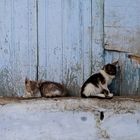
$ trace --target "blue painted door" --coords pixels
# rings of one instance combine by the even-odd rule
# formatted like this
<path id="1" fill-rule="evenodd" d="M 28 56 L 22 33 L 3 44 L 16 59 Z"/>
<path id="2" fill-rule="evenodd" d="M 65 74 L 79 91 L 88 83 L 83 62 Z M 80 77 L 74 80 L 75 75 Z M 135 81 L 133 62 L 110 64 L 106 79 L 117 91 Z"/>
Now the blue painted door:
<path id="1" fill-rule="evenodd" d="M 104 41 L 105 45 L 105 59 L 106 63 L 115 60 L 119 60 L 119 72 L 115 81 L 113 85 L 113 89 L 116 94 L 123 95 L 140 95 L 140 13 L 140 1 L 138 0 L 133 0 L 135 1 L 129 0 L 120 1 L 118 0 L 105 0 L 104 15 L 104 27 L 105 37 Z"/>
<path id="2" fill-rule="evenodd" d="M 24 80 L 27 75 L 30 78 L 34 78 L 36 77 L 37 57 L 37 38 L 36 11 L 36 2 L 33 0 L 0 0 L 0 95 L 3 96 L 18 96 L 23 95 L 24 91 Z"/>
<path id="3" fill-rule="evenodd" d="M 102 66 L 103 62 L 103 56 L 102 58 L 103 50 L 102 45 L 103 37 L 103 33 L 102 35 L 103 29 L 103 0 L 39 0 L 38 3 L 38 31 L 39 63 L 39 79 L 45 79 L 60 82 L 65 84 L 69 90 L 71 95 L 79 95 L 80 88 L 83 83 L 83 81 L 87 79 L 92 73 L 96 71 Z"/>

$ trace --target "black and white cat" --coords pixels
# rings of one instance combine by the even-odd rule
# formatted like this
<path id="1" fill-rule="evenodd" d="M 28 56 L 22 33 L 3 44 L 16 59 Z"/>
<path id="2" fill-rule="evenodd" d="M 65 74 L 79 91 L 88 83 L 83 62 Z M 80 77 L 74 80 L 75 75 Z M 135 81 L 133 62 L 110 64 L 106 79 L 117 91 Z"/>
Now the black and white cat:
<path id="1" fill-rule="evenodd" d="M 117 61 L 111 64 L 108 64 L 104 65 L 103 69 L 98 72 L 100 73 L 96 73 L 89 77 L 85 82 L 81 88 L 81 96 L 84 97 L 93 97 L 108 98 L 112 98 L 113 96 L 112 92 L 111 94 L 108 88 L 108 85 L 111 84 L 112 80 L 115 78 L 116 72 L 116 64 L 119 62 Z"/>

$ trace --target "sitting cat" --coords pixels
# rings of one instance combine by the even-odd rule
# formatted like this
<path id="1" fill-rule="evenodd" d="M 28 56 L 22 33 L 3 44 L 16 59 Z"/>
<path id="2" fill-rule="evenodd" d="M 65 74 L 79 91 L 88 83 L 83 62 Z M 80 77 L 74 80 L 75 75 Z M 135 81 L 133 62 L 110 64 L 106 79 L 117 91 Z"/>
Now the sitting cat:
<path id="1" fill-rule="evenodd" d="M 25 96 L 23 97 L 61 97 L 66 96 L 66 88 L 61 84 L 56 82 L 46 81 L 43 82 L 39 81 L 33 81 L 26 78 L 25 81 Z"/>
<path id="2" fill-rule="evenodd" d="M 111 64 L 106 64 L 103 68 L 103 69 L 98 72 L 100 73 L 96 73 L 91 76 L 86 80 L 81 89 L 81 96 L 84 97 L 93 97 L 108 98 L 112 98 L 113 96 L 112 92 L 111 94 L 108 88 L 108 85 L 111 84 L 112 80 L 115 78 L 116 72 L 116 64 L 119 62 L 117 61 Z"/>

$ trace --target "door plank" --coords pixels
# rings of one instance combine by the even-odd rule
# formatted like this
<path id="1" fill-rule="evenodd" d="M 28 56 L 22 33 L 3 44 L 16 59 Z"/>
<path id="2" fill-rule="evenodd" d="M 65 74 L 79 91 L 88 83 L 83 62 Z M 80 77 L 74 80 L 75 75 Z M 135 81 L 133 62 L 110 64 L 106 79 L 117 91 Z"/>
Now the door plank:
<path id="1" fill-rule="evenodd" d="M 35 78 L 36 74 L 36 17 L 35 19 L 36 13 L 36 4 L 33 0 L 29 1 L 27 0 L 23 1 L 19 0 L 1 0 L 0 3 L 0 33 L 1 31 L 0 38 L 0 57 L 1 61 L 0 66 L 0 91 L 1 89 L 0 95 L 3 96 L 19 96 L 23 95 L 24 91 L 24 80 L 27 75 L 30 78 Z"/>

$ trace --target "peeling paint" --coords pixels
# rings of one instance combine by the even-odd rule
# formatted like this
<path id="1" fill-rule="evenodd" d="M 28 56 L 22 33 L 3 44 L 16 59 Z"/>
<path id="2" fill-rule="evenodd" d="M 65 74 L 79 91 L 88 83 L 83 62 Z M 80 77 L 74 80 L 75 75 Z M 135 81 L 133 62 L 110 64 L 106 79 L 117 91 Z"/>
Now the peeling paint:
<path id="1" fill-rule="evenodd" d="M 0 1 L 0 33 L 1 31 L 0 38 L 0 70 L 0 96 L 21 96 L 23 95 L 24 87 L 24 80 L 26 76 L 34 77 L 36 72 L 36 51 L 37 41 L 36 36 L 37 38 L 36 32 L 37 34 L 36 25 L 36 5 L 35 7 L 36 2 L 35 0 L 25 1 L 15 0 L 17 1 L 11 0 L 8 1 L 6 0 L 2 1 Z M 32 31 L 30 30 L 32 27 Z"/>
<path id="2" fill-rule="evenodd" d="M 11 73 L 12 72 L 8 70 L 10 69 L 4 68 L 0 70 L 0 96 L 15 96 L 16 95 L 15 90 L 15 86 L 13 77 Z"/>
<path id="3" fill-rule="evenodd" d="M 140 42 L 139 37 L 140 39 L 140 25 L 138 21 L 139 21 L 140 17 L 138 14 L 140 10 L 138 5 L 140 2 L 137 0 L 134 2 L 138 4 L 137 6 L 134 7 L 129 5 L 133 5 L 133 1 L 129 0 L 126 2 L 125 1 L 121 2 L 116 0 L 113 2 L 110 0 L 106 0 L 105 3 L 105 13 L 104 22 L 105 40 L 105 47 L 107 50 L 111 50 L 124 52 L 136 54 L 140 55 L 140 48 L 139 46 Z M 127 12 L 126 13 L 126 9 L 128 8 Z M 126 4 L 127 2 L 127 6 Z M 131 15 L 131 19 L 130 17 Z"/>
<path id="4" fill-rule="evenodd" d="M 70 0 L 38 1 L 38 10 L 35 0 L 28 1 L 22 1 L 18 0 L 14 2 L 12 0 L 5 2 L 0 0 L 0 29 L 1 33 L 0 48 L 0 56 L 1 60 L 0 67 L 0 87 L 1 91 L 0 95 L 21 95 L 23 91 L 23 80 L 25 76 L 34 77 L 46 80 L 50 80 L 64 83 L 69 89 L 71 95 L 79 96 L 80 87 L 87 78 L 92 74 L 99 71 L 103 66 L 105 61 L 107 63 L 115 59 L 120 59 L 119 72 L 110 89 L 117 95 L 140 95 L 140 55 L 139 57 L 140 49 L 139 45 L 140 43 L 140 26 L 138 22 L 140 18 L 139 14 L 139 0 L 135 0 L 137 4 L 135 4 L 130 0 L 120 2 L 116 0 L 84 0 L 86 1 L 78 0 Z M 132 56 L 127 54 L 132 53 Z M 127 12 L 124 10 L 128 8 Z M 130 17 L 131 14 L 132 20 Z"/>
<path id="5" fill-rule="evenodd" d="M 88 0 L 82 1 L 84 0 L 63 0 L 65 1 L 57 0 L 52 1 L 54 2 L 48 1 L 39 1 L 38 14 L 39 19 L 38 23 L 39 37 L 39 78 L 44 74 L 43 79 L 50 80 L 59 81 L 57 82 L 62 82 L 69 88 L 70 94 L 75 96 L 79 96 L 80 87 L 83 83 L 92 73 L 98 71 L 102 67 L 104 63 L 102 41 L 103 43 L 103 6 L 104 0 L 93 0 L 95 1 Z M 44 72 L 44 68 L 45 70 L 45 75 Z"/>
<path id="6" fill-rule="evenodd" d="M 138 62 L 135 60 L 128 58 L 129 54 L 120 52 L 115 52 L 105 51 L 105 59 L 106 63 L 111 62 L 116 59 L 117 61 L 119 58 L 119 66 L 118 66 L 116 78 L 114 79 L 112 84 L 111 87 L 111 91 L 117 95 L 139 95 L 140 93 L 140 83 L 139 85 L 140 80 L 139 67 L 140 67 Z"/>
<path id="7" fill-rule="evenodd" d="M 138 14 L 140 10 L 139 6 L 140 2 L 139 0 L 135 0 L 135 3 L 130 0 L 119 2 L 121 1 L 115 0 L 105 0 L 104 11 L 105 9 L 104 16 L 104 32 L 105 36 L 104 40 L 105 54 L 105 62 L 107 63 L 113 60 L 114 59 L 118 59 L 119 57 L 119 62 L 120 66 L 119 75 L 118 74 L 113 82 L 111 90 L 113 89 L 116 95 L 139 95 L 140 93 L 140 76 L 139 72 L 140 64 L 140 34 L 140 23 L 138 22 L 140 18 L 139 14 Z M 134 5 L 136 6 L 131 6 Z M 126 11 L 127 8 L 127 13 Z"/>
<path id="8" fill-rule="evenodd" d="M 128 59 L 129 58 L 135 61 L 140 64 L 140 56 L 138 55 L 130 55 L 132 54 L 128 55 Z"/>
<path id="9" fill-rule="evenodd" d="M 66 87 L 67 87 L 69 94 L 70 95 L 76 96 L 80 96 L 80 92 L 78 91 L 80 91 L 80 87 L 78 83 L 78 78 L 76 74 L 75 76 L 75 71 L 69 69 L 67 72 L 66 77 L 64 77 L 64 81 L 63 82 Z"/>

